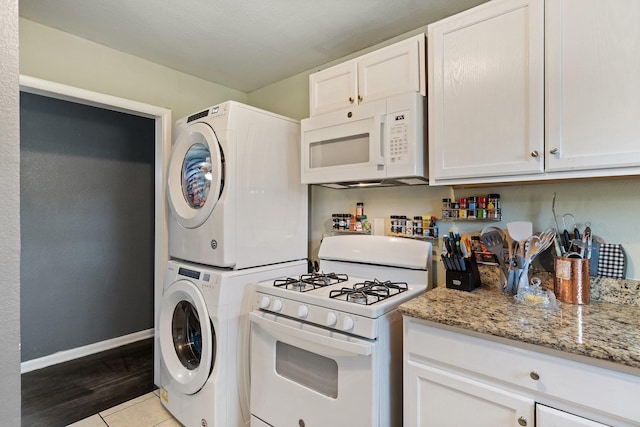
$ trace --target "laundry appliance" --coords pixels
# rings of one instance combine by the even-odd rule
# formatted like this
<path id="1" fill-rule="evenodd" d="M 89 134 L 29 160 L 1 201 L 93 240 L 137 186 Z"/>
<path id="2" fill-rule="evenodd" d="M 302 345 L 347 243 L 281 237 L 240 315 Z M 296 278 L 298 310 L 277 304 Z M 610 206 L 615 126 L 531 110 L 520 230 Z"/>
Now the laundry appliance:
<path id="1" fill-rule="evenodd" d="M 171 212 L 169 220 L 169 253 L 172 258 L 218 267 L 239 269 L 307 258 L 307 186 L 300 183 L 300 126 L 298 121 L 233 101 L 228 101 L 178 120 L 175 125 L 173 146 L 168 169 L 168 200 Z"/>
<path id="2" fill-rule="evenodd" d="M 158 334 L 161 364 L 160 371 L 160 394 L 161 402 L 179 422 L 186 426 L 230 427 L 250 425 L 249 388 L 248 314 L 253 297 L 252 286 L 257 282 L 306 273 L 307 262 L 302 260 L 240 270 L 218 269 L 170 259 L 167 266 L 158 320 Z"/>

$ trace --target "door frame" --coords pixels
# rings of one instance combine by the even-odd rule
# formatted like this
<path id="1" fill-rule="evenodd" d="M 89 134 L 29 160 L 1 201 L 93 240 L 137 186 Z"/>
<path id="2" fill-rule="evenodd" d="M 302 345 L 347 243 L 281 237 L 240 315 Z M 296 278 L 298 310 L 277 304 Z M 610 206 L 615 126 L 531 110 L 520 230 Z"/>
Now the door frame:
<path id="1" fill-rule="evenodd" d="M 164 274 L 168 258 L 168 212 L 165 200 L 167 166 L 171 148 L 171 110 L 165 108 L 100 93 L 20 74 L 19 79 L 19 90 L 24 92 L 123 113 L 155 120 L 154 167 L 154 195 L 155 199 L 154 214 L 154 314 L 154 345 L 154 383 L 159 385 L 159 376 L 160 370 L 157 327 L 160 304 L 162 294 Z"/>

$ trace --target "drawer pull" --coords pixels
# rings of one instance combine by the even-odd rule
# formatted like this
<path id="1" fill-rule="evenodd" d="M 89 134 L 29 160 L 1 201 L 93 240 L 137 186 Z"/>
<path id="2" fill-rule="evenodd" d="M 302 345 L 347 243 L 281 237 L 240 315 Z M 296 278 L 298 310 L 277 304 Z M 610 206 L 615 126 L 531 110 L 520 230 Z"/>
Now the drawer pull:
<path id="1" fill-rule="evenodd" d="M 521 417 L 518 418 L 518 424 L 521 426 L 527 426 L 527 420 L 526 418 L 521 416 Z"/>
<path id="2" fill-rule="evenodd" d="M 530 377 L 534 380 L 536 380 L 536 381 L 540 379 L 540 375 L 535 371 L 531 371 L 530 373 Z"/>

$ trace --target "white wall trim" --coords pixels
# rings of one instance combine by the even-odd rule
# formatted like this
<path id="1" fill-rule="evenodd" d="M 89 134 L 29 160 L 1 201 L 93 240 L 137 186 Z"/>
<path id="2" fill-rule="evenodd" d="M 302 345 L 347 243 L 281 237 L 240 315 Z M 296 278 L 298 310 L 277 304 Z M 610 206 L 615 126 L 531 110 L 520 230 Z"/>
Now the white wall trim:
<path id="1" fill-rule="evenodd" d="M 154 336 L 154 328 L 103 341 L 72 349 L 58 352 L 53 354 L 23 362 L 21 362 L 21 374 L 44 368 L 90 355 L 122 346 L 128 344 L 150 338 Z"/>
<path id="2" fill-rule="evenodd" d="M 155 220 L 154 291 L 154 326 L 157 331 L 158 315 L 162 293 L 164 276 L 167 262 L 169 258 L 168 251 L 168 206 L 166 202 L 167 171 L 171 147 L 172 115 L 171 110 L 165 108 L 87 90 L 20 74 L 20 90 L 25 92 L 129 114 L 137 116 L 155 119 L 155 201 Z M 154 348 L 154 383 L 159 385 L 159 359 L 158 336 Z"/>

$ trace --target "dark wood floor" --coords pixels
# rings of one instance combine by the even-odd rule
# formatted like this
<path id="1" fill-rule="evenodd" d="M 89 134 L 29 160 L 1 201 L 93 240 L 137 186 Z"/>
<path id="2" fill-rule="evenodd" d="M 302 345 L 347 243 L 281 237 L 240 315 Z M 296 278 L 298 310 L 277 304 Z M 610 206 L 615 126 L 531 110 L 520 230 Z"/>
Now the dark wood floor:
<path id="1" fill-rule="evenodd" d="M 28 427 L 45 426 L 50 427 L 65 426 L 154 390 L 153 377 L 153 339 L 147 339 L 111 350 L 31 372 L 22 374 L 22 426 Z"/>

